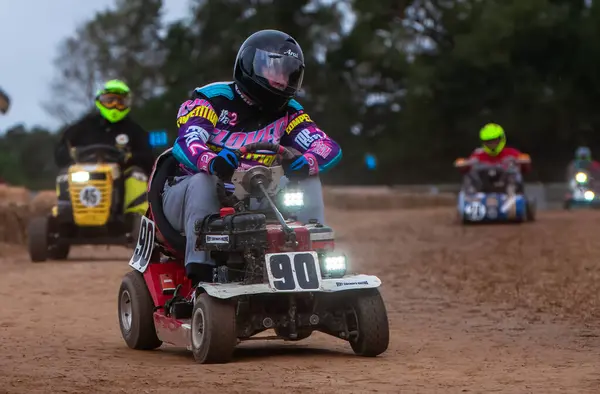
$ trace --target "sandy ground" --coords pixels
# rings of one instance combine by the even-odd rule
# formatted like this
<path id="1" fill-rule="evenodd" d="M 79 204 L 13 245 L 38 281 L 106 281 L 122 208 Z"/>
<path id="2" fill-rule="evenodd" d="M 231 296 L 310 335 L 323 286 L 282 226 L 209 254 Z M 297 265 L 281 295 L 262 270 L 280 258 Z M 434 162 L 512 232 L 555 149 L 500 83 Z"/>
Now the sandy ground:
<path id="1" fill-rule="evenodd" d="M 32 264 L 20 247 L 0 246 L 0 295 L 3 301 L 0 311 L 0 393 L 364 393 L 600 393 L 600 248 L 598 228 L 600 213 L 580 212 L 543 213 L 536 223 L 519 226 L 483 226 L 466 228 L 456 225 L 451 209 L 422 211 L 328 212 L 330 223 L 336 228 L 340 246 L 349 252 L 355 269 L 381 276 L 384 284 L 382 290 L 388 310 L 392 333 L 389 350 L 380 357 L 367 359 L 354 356 L 346 342 L 319 334 L 295 344 L 259 341 L 242 344 L 229 365 L 195 365 L 191 353 L 165 346 L 153 352 L 129 350 L 120 335 L 117 317 L 117 294 L 121 278 L 128 270 L 128 251 L 117 248 L 77 248 L 69 261 Z"/>

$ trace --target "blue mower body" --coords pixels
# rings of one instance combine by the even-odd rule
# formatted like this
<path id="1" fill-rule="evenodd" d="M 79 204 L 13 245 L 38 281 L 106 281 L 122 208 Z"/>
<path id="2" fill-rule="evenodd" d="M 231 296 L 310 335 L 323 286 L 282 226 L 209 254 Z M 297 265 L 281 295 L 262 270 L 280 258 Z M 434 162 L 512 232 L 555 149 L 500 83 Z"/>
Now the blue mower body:
<path id="1" fill-rule="evenodd" d="M 484 223 L 506 223 L 508 222 L 519 223 L 531 220 L 532 214 L 527 212 L 529 206 L 526 196 L 522 194 L 517 194 L 510 196 L 505 193 L 484 193 L 480 192 L 471 194 L 467 194 L 462 190 L 458 196 L 458 214 L 463 223 L 467 224 Z"/>

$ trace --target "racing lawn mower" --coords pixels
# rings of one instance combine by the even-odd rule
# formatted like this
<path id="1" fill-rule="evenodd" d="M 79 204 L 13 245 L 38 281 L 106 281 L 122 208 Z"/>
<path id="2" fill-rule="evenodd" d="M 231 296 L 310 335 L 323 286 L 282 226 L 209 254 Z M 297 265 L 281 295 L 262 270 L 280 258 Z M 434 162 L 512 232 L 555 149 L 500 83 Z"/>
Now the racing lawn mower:
<path id="1" fill-rule="evenodd" d="M 122 173 L 121 169 L 129 154 L 124 148 L 101 144 L 87 146 L 71 148 L 71 155 L 75 163 L 70 166 L 66 173 L 57 176 L 57 186 L 58 202 L 52 209 L 50 214 L 33 218 L 28 225 L 28 248 L 30 257 L 33 262 L 40 262 L 49 259 L 67 259 L 71 245 L 91 244 L 134 245 L 138 236 L 139 218 L 147 211 L 147 176 L 139 170 L 131 168 Z"/>
<path id="2" fill-rule="evenodd" d="M 534 200 L 528 199 L 524 192 L 523 184 L 518 180 L 519 170 L 516 162 L 493 164 L 466 161 L 465 159 L 457 159 L 454 167 L 463 167 L 467 165 L 471 167 L 469 172 L 464 176 L 463 185 L 458 196 L 458 216 L 463 224 L 486 223 L 518 223 L 535 220 L 536 204 Z"/>
<path id="3" fill-rule="evenodd" d="M 565 196 L 564 207 L 565 209 L 589 207 L 596 208 L 600 207 L 600 196 L 595 193 L 594 180 L 586 169 L 579 169 L 575 174 L 569 183 L 569 190 Z"/>
<path id="4" fill-rule="evenodd" d="M 218 194 L 222 208 L 218 214 L 210 215 L 196 223 L 197 248 L 207 251 L 216 262 L 212 282 L 201 282 L 194 289 L 185 274 L 183 256 L 187 239 L 169 224 L 162 210 L 161 192 L 168 177 L 172 175 L 178 163 L 169 150 L 160 156 L 150 184 L 149 199 L 149 214 L 142 217 L 138 242 L 129 264 L 134 269 L 123 278 L 118 297 L 118 315 L 122 336 L 129 347 L 135 349 L 154 349 L 166 343 L 191 350 L 197 363 L 226 363 L 232 359 L 235 347 L 241 341 L 253 339 L 278 339 L 296 341 L 309 337 L 314 330 L 348 341 L 356 355 L 374 357 L 386 351 L 389 343 L 389 329 L 386 309 L 378 288 L 381 284 L 380 279 L 373 275 L 349 274 L 345 255 L 334 250 L 334 234 L 331 228 L 314 220 L 307 224 L 299 223 L 292 213 L 303 205 L 303 194 L 292 182 L 283 188 L 279 184 L 283 175 L 282 166 L 265 167 L 261 165 L 236 170 L 231 179 L 219 181 Z M 289 158 L 292 152 L 276 143 L 253 143 L 235 152 L 239 156 L 260 151 L 271 151 Z M 275 335 L 254 337 L 269 329 L 274 329 Z M 225 181 L 234 186 L 233 192 L 226 192 Z M 261 205 L 252 208 L 258 200 Z"/>

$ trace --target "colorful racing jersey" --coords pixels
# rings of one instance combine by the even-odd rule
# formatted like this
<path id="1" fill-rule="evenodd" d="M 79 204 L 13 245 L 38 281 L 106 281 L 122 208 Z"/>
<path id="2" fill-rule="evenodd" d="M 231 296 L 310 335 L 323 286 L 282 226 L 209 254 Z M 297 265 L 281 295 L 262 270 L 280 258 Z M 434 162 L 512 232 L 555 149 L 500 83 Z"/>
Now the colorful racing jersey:
<path id="1" fill-rule="evenodd" d="M 187 174 L 202 171 L 209 173 L 209 163 L 223 147 L 234 151 L 253 142 L 272 142 L 296 149 L 308 159 L 311 176 L 325 171 L 337 164 L 342 156 L 341 148 L 319 128 L 296 100 L 291 100 L 286 108 L 274 113 L 267 114 L 260 111 L 245 98 L 233 82 L 218 82 L 196 89 L 192 98 L 181 105 L 177 116 L 178 136 L 174 144 L 173 153 Z M 244 155 L 240 161 L 240 169 L 248 168 L 257 164 L 271 166 L 275 159 L 275 154 L 270 152 L 258 152 Z"/>

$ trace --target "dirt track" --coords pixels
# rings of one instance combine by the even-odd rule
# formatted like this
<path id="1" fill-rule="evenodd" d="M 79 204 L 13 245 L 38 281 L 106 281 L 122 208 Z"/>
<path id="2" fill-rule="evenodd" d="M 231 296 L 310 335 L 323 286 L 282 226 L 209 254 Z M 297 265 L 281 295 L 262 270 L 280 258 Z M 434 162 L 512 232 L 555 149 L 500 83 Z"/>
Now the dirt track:
<path id="1" fill-rule="evenodd" d="M 128 252 L 122 249 L 80 248 L 68 262 L 31 264 L 22 250 L 0 246 L 0 297 L 0 393 L 192 393 L 341 392 L 480 393 L 587 393 L 600 393 L 600 247 L 598 227 L 600 213 L 543 213 L 537 223 L 520 226 L 494 226 L 463 228 L 454 224 L 451 209 L 427 211 L 328 212 L 330 223 L 336 228 L 340 244 L 348 250 L 356 268 L 381 276 L 392 330 L 390 349 L 383 356 L 369 360 L 354 356 L 346 343 L 320 334 L 295 344 L 251 342 L 240 347 L 232 364 L 205 366 L 194 364 L 191 354 L 169 347 L 150 352 L 128 350 L 119 333 L 116 308 L 117 291 L 127 267 Z M 107 259 L 103 261 L 89 261 L 91 257 Z"/>

